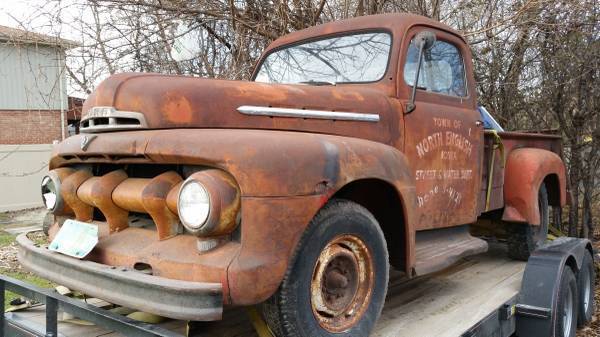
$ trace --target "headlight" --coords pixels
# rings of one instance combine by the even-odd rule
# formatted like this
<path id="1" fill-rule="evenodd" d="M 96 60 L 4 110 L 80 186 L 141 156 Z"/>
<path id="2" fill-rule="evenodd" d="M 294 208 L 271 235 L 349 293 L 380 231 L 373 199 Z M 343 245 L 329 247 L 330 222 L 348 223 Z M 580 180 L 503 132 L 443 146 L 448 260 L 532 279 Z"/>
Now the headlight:
<path id="1" fill-rule="evenodd" d="M 41 184 L 41 190 L 43 202 L 47 209 L 52 211 L 55 210 L 58 202 L 58 192 L 57 185 L 51 177 L 47 175 L 43 177 Z"/>
<path id="2" fill-rule="evenodd" d="M 196 235 L 206 237 L 215 237 L 230 234 L 239 223 L 240 219 L 239 215 L 241 203 L 240 193 L 234 178 L 225 172 L 217 169 L 206 169 L 194 173 L 188 177 L 181 186 L 179 190 L 177 205 L 177 212 L 182 223 L 188 231 Z"/>
<path id="3" fill-rule="evenodd" d="M 201 229 L 205 225 L 210 213 L 210 197 L 205 187 L 197 181 L 188 179 L 182 186 L 179 193 L 178 206 L 178 211 L 180 219 L 182 222 L 190 231 L 195 232 Z"/>
<path id="4" fill-rule="evenodd" d="M 46 208 L 52 213 L 56 215 L 70 214 L 72 211 L 62 198 L 61 189 L 61 183 L 70 175 L 75 171 L 70 168 L 58 168 L 53 170 L 52 170 L 42 178 L 41 185 L 41 190 L 42 200 Z"/>

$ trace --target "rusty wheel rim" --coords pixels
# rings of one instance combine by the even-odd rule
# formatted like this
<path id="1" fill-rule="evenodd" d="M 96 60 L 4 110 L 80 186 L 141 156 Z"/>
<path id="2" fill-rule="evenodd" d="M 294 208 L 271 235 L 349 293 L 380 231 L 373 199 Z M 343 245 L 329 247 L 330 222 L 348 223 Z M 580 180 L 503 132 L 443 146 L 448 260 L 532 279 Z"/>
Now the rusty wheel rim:
<path id="1" fill-rule="evenodd" d="M 330 332 L 342 332 L 349 329 L 357 323 L 368 308 L 372 291 L 374 276 L 371 256 L 367 247 L 361 239 L 353 235 L 346 234 L 337 237 L 330 241 L 320 254 L 314 269 L 311 284 L 311 304 L 314 315 L 320 326 Z"/>

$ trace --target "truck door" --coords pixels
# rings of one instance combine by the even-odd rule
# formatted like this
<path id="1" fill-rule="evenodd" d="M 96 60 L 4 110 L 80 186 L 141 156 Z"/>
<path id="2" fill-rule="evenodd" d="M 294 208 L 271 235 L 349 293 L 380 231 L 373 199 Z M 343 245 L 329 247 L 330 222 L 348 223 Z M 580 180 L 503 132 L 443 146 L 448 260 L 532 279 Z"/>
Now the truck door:
<path id="1" fill-rule="evenodd" d="M 417 88 L 414 110 L 404 114 L 405 146 L 404 150 L 409 159 L 415 180 L 416 191 L 417 219 L 416 230 L 439 228 L 471 223 L 477 219 L 477 200 L 480 187 L 480 170 L 482 163 L 483 127 L 476 106 L 476 96 L 471 64 L 470 51 L 462 39 L 453 34 L 428 27 L 416 27 L 411 28 L 402 42 L 398 81 L 398 97 L 405 102 L 409 101 L 418 61 L 419 50 L 412 41 L 416 34 L 425 29 L 435 33 L 436 40 L 432 47 L 424 52 Z"/>

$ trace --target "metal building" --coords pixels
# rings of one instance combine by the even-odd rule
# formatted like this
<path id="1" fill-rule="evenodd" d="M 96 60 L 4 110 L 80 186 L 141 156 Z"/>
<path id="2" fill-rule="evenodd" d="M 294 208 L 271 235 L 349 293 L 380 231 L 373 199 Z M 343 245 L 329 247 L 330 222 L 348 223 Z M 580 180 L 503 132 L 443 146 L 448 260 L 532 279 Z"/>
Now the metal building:
<path id="1" fill-rule="evenodd" d="M 11 193 L 1 193 L 0 198 L 0 211 L 40 206 L 41 202 L 39 195 L 39 181 L 45 172 L 53 141 L 59 141 L 66 137 L 68 101 L 66 86 L 65 66 L 66 50 L 76 46 L 75 42 L 55 37 L 3 26 L 0 26 L 0 188 Z"/>

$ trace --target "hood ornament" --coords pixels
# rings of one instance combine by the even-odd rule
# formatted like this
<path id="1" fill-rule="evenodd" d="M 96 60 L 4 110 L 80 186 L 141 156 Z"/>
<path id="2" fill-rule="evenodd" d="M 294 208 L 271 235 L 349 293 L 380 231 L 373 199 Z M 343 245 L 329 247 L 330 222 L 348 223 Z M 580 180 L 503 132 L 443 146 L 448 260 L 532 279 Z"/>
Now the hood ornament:
<path id="1" fill-rule="evenodd" d="M 86 151 L 88 147 L 92 140 L 96 138 L 96 135 L 84 135 L 81 140 L 81 142 L 80 146 L 81 150 Z"/>

